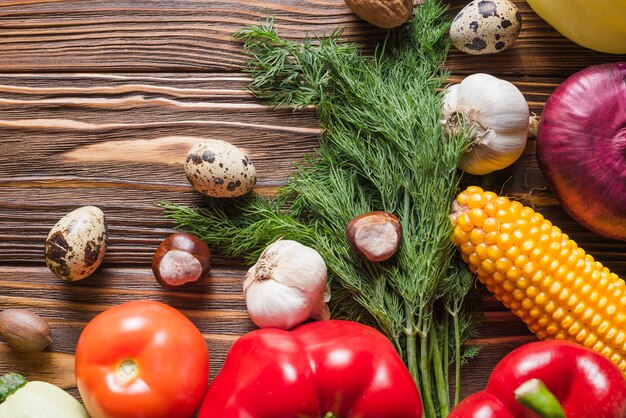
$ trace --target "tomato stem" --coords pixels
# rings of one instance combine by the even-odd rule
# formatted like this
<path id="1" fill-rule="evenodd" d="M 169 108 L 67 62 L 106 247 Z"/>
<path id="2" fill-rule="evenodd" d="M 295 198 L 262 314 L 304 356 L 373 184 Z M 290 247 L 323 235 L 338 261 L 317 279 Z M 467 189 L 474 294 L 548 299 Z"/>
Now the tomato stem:
<path id="1" fill-rule="evenodd" d="M 137 374 L 137 365 L 134 360 L 126 359 L 119 364 L 117 368 L 117 376 L 122 379 L 127 381 L 133 379 Z"/>

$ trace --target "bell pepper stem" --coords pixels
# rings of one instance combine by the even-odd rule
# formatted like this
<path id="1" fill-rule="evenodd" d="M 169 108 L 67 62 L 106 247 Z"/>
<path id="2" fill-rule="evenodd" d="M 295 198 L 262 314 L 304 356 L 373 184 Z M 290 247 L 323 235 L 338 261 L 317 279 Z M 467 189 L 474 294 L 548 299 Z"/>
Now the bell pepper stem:
<path id="1" fill-rule="evenodd" d="M 564 411 L 556 397 L 552 394 L 541 380 L 537 379 L 530 379 L 518 387 L 515 391 L 515 395 L 517 402 L 537 413 L 543 418 L 566 418 Z"/>
<path id="2" fill-rule="evenodd" d="M 323 417 L 326 418 L 336 418 L 338 417 L 331 412 L 329 412 Z"/>
<path id="3" fill-rule="evenodd" d="M 27 381 L 22 375 L 16 373 L 10 372 L 0 377 L 0 404 L 5 401 L 8 397 L 14 393 L 22 387 L 26 385 Z"/>

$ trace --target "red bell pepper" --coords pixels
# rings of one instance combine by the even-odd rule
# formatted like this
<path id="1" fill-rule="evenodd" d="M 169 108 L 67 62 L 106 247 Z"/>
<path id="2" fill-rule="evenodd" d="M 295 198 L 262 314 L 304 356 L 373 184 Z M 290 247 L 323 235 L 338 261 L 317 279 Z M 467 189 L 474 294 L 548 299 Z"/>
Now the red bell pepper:
<path id="1" fill-rule="evenodd" d="M 626 380 L 620 369 L 603 356 L 582 346 L 560 340 L 550 340 L 526 344 L 511 352 L 494 368 L 485 390 L 470 396 L 461 402 L 447 418 L 528 418 L 532 417 L 603 418 L 626 418 Z"/>
<path id="2" fill-rule="evenodd" d="M 292 331 L 267 328 L 251 332 L 237 340 L 228 354 L 223 367 L 210 386 L 199 413 L 199 418 L 315 418 L 336 416 L 342 418 L 421 418 L 422 406 L 416 386 L 403 362 L 387 338 L 374 329 L 358 323 L 338 320 L 327 320 L 305 324 Z"/>

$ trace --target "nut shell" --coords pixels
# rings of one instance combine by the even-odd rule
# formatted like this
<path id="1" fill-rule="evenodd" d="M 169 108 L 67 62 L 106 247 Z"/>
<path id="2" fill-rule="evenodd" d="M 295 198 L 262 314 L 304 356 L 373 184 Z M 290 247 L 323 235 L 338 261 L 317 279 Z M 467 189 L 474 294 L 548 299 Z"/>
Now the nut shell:
<path id="1" fill-rule="evenodd" d="M 353 250 L 370 261 L 375 262 L 385 261 L 393 256 L 399 247 L 402 235 L 402 230 L 401 225 L 397 217 L 390 213 L 382 211 L 376 211 L 363 214 L 352 219 L 348 224 L 346 228 L 346 236 Z"/>
<path id="2" fill-rule="evenodd" d="M 452 23 L 450 30 L 450 37 L 453 45 L 458 49 L 466 53 L 474 55 L 494 54 L 502 51 L 511 46 L 518 37 L 522 24 L 522 17 L 516 5 L 508 0 L 492 0 L 484 1 L 474 0 L 462 9 L 457 15 Z"/>
<path id="3" fill-rule="evenodd" d="M 59 220 L 50 231 L 45 243 L 45 254 L 46 264 L 55 275 L 62 279 L 74 281 L 83 279 L 92 274 L 102 262 L 106 251 L 107 229 L 106 220 L 103 212 L 95 206 L 84 206 L 69 213 Z"/>
<path id="4" fill-rule="evenodd" d="M 193 187 L 201 193 L 211 197 L 236 197 L 248 193 L 256 183 L 256 170 L 251 160 L 242 150 L 231 144 L 220 140 L 205 140 L 194 145 L 187 154 L 185 165 L 185 170 L 187 178 Z"/>
<path id="5" fill-rule="evenodd" d="M 166 238 L 159 246 L 153 257 L 152 264 L 152 269 L 156 279 L 162 287 L 169 289 L 175 289 L 190 283 L 196 282 L 206 277 L 210 270 L 211 266 L 211 252 L 207 244 L 195 236 L 187 233 L 175 233 Z"/>
<path id="6" fill-rule="evenodd" d="M 389 29 L 395 28 L 400 26 L 407 22 L 412 17 L 413 11 L 413 0 L 345 0 L 346 3 L 354 13 L 362 19 L 380 28 Z"/>
<path id="7" fill-rule="evenodd" d="M 40 316 L 30 311 L 22 309 L 8 309 L 0 312 L 0 335 L 14 351 L 25 353 L 34 353 L 43 351 L 52 341 L 49 324 Z"/>

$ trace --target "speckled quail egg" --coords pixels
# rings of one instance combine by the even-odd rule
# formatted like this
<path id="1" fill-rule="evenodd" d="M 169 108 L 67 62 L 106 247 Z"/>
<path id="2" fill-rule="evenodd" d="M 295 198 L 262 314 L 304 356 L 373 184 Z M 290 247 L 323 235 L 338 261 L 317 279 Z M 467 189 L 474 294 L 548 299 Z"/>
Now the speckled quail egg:
<path id="1" fill-rule="evenodd" d="M 60 219 L 50 231 L 45 243 L 45 257 L 47 265 L 54 274 L 62 279 L 74 281 L 83 279 L 92 274 L 98 267 L 102 261 L 106 251 L 107 229 L 106 220 L 103 211 L 94 206 L 83 206 L 69 213 Z"/>
<path id="2" fill-rule="evenodd" d="M 498 53 L 510 46 L 516 39 L 521 29 L 522 19 L 521 15 L 515 4 L 508 0 L 489 0 L 482 1 L 474 0 L 462 9 L 455 18 L 450 29 L 450 37 L 453 45 L 460 50 L 469 54 L 478 55 Z"/>
<path id="3" fill-rule="evenodd" d="M 193 187 L 199 192 L 211 197 L 235 197 L 243 195 L 250 191 L 256 183 L 256 170 L 251 160 L 242 150 L 227 142 L 219 140 L 205 140 L 194 145 L 187 154 L 185 165 L 186 176 Z"/>

